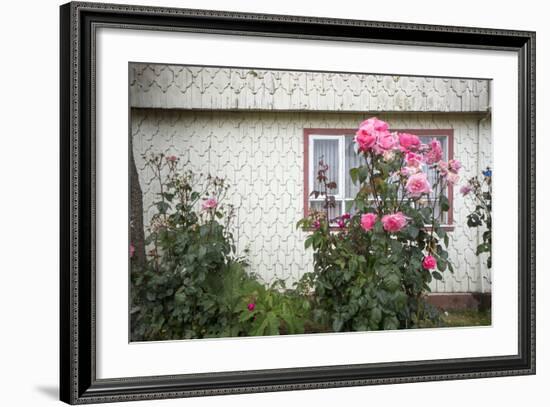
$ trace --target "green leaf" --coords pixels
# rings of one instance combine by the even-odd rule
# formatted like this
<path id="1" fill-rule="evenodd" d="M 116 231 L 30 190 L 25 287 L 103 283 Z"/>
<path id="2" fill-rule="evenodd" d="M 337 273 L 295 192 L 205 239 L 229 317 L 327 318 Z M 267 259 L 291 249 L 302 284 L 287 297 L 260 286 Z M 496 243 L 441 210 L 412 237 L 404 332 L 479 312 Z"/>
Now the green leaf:
<path id="1" fill-rule="evenodd" d="M 434 279 L 439 280 L 443 280 L 443 278 L 442 274 L 437 271 L 432 271 L 432 275 Z"/>
<path id="2" fill-rule="evenodd" d="M 443 195 L 441 195 L 440 198 L 440 207 L 443 212 L 448 211 L 450 207 L 449 202 L 447 197 Z"/>
<path id="3" fill-rule="evenodd" d="M 447 264 L 450 272 L 453 273 L 454 273 L 454 269 L 451 262 L 449 261 L 448 260 Z"/>
<path id="4" fill-rule="evenodd" d="M 394 330 L 399 328 L 399 322 L 395 316 L 391 316 L 393 317 L 385 318 L 383 326 L 384 328 L 382 329 L 387 330 Z"/>
<path id="5" fill-rule="evenodd" d="M 269 312 L 267 315 L 266 320 L 267 321 L 266 330 L 268 335 L 278 335 L 279 333 L 279 324 L 280 326 L 279 320 L 273 312 Z"/>
<path id="6" fill-rule="evenodd" d="M 410 225 L 407 230 L 408 230 L 408 234 L 414 239 L 416 239 L 418 236 L 419 232 L 419 228 L 416 227 L 412 225 Z"/>
<path id="7" fill-rule="evenodd" d="M 430 207 L 424 207 L 419 210 L 423 218 L 424 223 L 431 223 L 432 213 L 432 208 Z"/>
<path id="8" fill-rule="evenodd" d="M 358 168 L 358 178 L 360 183 L 364 183 L 367 179 L 369 174 L 369 171 L 367 166 L 362 166 Z"/>
<path id="9" fill-rule="evenodd" d="M 382 318 L 382 311 L 377 306 L 370 311 L 370 321 L 369 325 L 378 325 L 380 322 Z"/>
<path id="10" fill-rule="evenodd" d="M 356 186 L 359 176 L 359 168 L 351 168 L 349 172 L 352 181 Z"/>
<path id="11" fill-rule="evenodd" d="M 389 273 L 384 279 L 384 285 L 388 290 L 393 291 L 397 290 L 400 286 L 401 281 L 400 280 L 400 276 L 396 273 Z"/>
<path id="12" fill-rule="evenodd" d="M 170 205 L 167 203 L 162 201 L 156 203 L 156 206 L 160 214 L 165 214 L 170 209 Z"/>
<path id="13" fill-rule="evenodd" d="M 165 192 L 163 195 L 165 199 L 169 202 L 172 202 L 173 199 L 175 195 L 176 194 L 172 193 Z"/>

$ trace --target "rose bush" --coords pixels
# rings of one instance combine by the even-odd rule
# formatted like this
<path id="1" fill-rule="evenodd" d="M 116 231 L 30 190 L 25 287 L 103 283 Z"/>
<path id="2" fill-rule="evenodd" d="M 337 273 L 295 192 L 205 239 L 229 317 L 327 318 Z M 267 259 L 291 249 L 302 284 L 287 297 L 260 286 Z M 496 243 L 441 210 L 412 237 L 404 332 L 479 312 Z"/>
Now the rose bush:
<path id="1" fill-rule="evenodd" d="M 230 228 L 234 208 L 223 203 L 229 187 L 223 179 L 178 170 L 178 157 L 161 155 L 147 156 L 147 164 L 159 186 L 158 200 L 154 204 L 156 212 L 152 217 L 146 240 L 148 250 L 146 263 L 142 266 L 134 259 L 135 247 L 131 242 L 129 252 L 131 267 L 131 340 L 137 341 L 276 334 L 283 333 L 304 333 L 304 324 L 309 320 L 309 299 L 294 290 L 287 290 L 279 281 L 268 287 L 254 275 L 247 272 L 245 259 L 236 255 L 236 250 Z"/>
<path id="2" fill-rule="evenodd" d="M 488 268 L 492 268 L 492 169 L 488 166 L 482 173 L 483 177 L 481 180 L 476 176 L 469 179 L 466 184 L 460 188 L 460 192 L 464 197 L 468 197 L 474 203 L 475 207 L 467 217 L 467 225 L 472 228 L 484 228 L 481 236 L 482 242 L 476 247 L 476 255 L 480 256 L 485 253 L 488 253 L 486 264 Z"/>
<path id="3" fill-rule="evenodd" d="M 428 285 L 432 279 L 442 279 L 442 272 L 448 269 L 453 271 L 446 248 L 449 239 L 436 214 L 449 211 L 449 204 L 445 191 L 457 182 L 460 163 L 456 161 L 442 162 L 443 151 L 439 142 L 435 139 L 424 145 L 416 135 L 405 133 L 398 134 L 390 132 L 388 124 L 376 118 L 370 118 L 360 124 L 355 137 L 356 151 L 363 159 L 361 167 L 350 169 L 350 178 L 360 189 L 348 210 L 355 212 L 333 219 L 329 218 L 329 210 L 335 206 L 330 191 L 336 189 L 336 184 L 330 180 L 330 169 L 321 159 L 317 176 L 321 190 L 312 192 L 312 196 L 325 198 L 322 211 L 310 211 L 309 216 L 299 221 L 297 225 L 309 234 L 304 247 L 313 249 L 314 271 L 305 275 L 302 279 L 312 287 L 315 319 L 320 322 L 330 324 L 334 331 L 378 330 L 416 327 L 428 319 L 437 320 L 437 313 L 425 302 L 425 294 L 430 290 Z M 426 171 L 430 167 L 438 177 L 431 186 Z"/>

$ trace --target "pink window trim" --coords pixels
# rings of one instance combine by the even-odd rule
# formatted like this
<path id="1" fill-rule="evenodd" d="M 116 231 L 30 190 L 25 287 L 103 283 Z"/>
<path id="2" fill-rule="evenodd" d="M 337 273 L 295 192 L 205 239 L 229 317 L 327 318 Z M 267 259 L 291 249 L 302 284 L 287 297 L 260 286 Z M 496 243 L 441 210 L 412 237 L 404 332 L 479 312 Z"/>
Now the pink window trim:
<path id="1" fill-rule="evenodd" d="M 304 136 L 304 163 L 304 194 L 303 198 L 304 210 L 304 217 L 308 217 L 309 199 L 309 139 L 311 135 L 353 135 L 358 129 L 340 128 L 304 128 L 303 132 Z M 410 133 L 420 136 L 442 136 L 447 137 L 448 154 L 447 159 L 449 160 L 454 158 L 454 129 L 390 129 L 393 131 Z M 447 225 L 443 226 L 443 230 L 450 231 L 454 230 L 453 204 L 454 198 L 453 187 L 449 186 L 448 191 L 449 209 L 448 214 Z"/>

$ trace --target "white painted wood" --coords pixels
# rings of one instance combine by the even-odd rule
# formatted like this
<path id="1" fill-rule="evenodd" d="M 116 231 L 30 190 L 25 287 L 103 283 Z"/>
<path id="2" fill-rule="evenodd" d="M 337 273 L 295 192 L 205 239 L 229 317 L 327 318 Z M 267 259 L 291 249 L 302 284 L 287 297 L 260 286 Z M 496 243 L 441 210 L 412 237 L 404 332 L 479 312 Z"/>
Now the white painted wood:
<path id="1" fill-rule="evenodd" d="M 144 64 L 133 64 L 130 68 L 130 103 L 132 107 L 156 108 L 201 109 L 321 111 L 350 112 L 372 111 L 401 112 L 484 112 L 489 110 L 489 80 L 433 78 L 363 74 L 322 73 L 231 68 L 202 67 Z"/>

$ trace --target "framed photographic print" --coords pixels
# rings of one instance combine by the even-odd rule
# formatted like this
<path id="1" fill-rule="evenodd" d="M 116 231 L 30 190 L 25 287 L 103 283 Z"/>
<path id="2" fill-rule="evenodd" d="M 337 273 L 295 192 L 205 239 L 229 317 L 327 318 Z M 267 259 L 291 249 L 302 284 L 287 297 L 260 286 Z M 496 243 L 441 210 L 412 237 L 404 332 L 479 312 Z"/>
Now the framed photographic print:
<path id="1" fill-rule="evenodd" d="M 86 3 L 68 3 L 61 10 L 61 399 L 70 404 L 166 398 L 530 374 L 535 373 L 535 33 L 519 31 Z"/>

